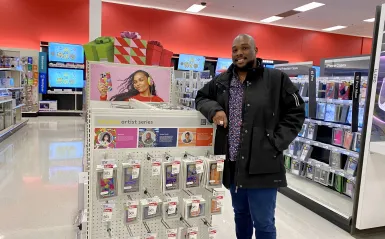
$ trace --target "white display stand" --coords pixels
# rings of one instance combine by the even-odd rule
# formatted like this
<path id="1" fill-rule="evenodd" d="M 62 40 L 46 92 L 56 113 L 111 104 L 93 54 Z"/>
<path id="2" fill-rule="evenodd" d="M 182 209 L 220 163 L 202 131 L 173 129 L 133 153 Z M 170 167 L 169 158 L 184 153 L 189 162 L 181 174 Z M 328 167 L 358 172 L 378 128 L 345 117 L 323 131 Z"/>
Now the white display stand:
<path id="1" fill-rule="evenodd" d="M 90 99 L 90 85 L 98 83 L 98 79 L 93 79 L 89 77 L 87 81 L 87 106 L 88 104 L 86 131 L 86 151 L 84 163 L 84 169 L 88 172 L 89 180 L 83 174 L 79 183 L 87 188 L 87 199 L 79 198 L 80 202 L 86 202 L 84 209 L 80 207 L 79 221 L 82 225 L 82 229 L 87 232 L 85 238 L 94 239 L 117 238 L 143 238 L 146 233 L 158 233 L 156 238 L 167 239 L 166 229 L 178 229 L 178 237 L 192 227 L 198 227 L 199 231 L 198 238 L 209 238 L 209 227 L 211 227 L 211 215 L 207 212 L 205 218 L 193 219 L 182 219 L 178 218 L 170 220 L 157 219 L 143 223 L 141 220 L 137 223 L 130 225 L 124 223 L 125 213 L 124 204 L 129 200 L 139 200 L 157 196 L 164 202 L 165 195 L 162 191 L 160 176 L 152 176 L 152 159 L 156 158 L 164 161 L 169 157 L 204 156 L 211 155 L 213 151 L 213 137 L 214 131 L 212 125 L 198 112 L 194 110 L 173 110 L 159 109 L 159 103 L 144 103 L 134 100 L 126 102 L 95 101 Z M 114 159 L 117 166 L 117 196 L 109 199 L 98 199 L 98 177 L 97 168 L 105 159 Z M 151 129 L 177 129 L 179 133 L 170 136 L 176 137 L 177 143 L 172 147 L 139 148 L 139 143 L 140 128 Z M 142 182 L 138 193 L 122 194 L 122 164 L 127 163 L 130 159 L 141 160 Z M 211 132 L 211 139 L 201 146 L 197 145 L 186 145 L 180 140 L 182 128 L 192 130 L 199 129 Z M 185 199 L 195 195 L 201 195 L 208 203 L 214 190 L 202 187 L 197 189 L 184 190 L 174 193 L 167 193 L 168 196 L 179 198 L 179 204 Z M 104 149 L 98 149 L 95 140 L 99 140 L 96 132 L 109 129 L 117 132 L 115 145 Z M 103 206 L 106 202 L 115 204 L 111 221 L 103 223 Z M 118 130 L 123 131 L 129 128 L 133 134 L 120 136 Z M 121 147 L 118 142 L 130 138 L 135 140 Z M 87 69 L 92 71 L 92 64 L 104 64 L 97 62 L 89 62 Z M 195 142 L 198 142 L 200 136 L 195 136 Z M 208 212 L 209 202 L 204 209 Z M 107 63 L 105 65 L 119 65 Z M 89 220 L 84 224 L 85 218 Z M 88 76 L 92 75 L 88 72 Z"/>

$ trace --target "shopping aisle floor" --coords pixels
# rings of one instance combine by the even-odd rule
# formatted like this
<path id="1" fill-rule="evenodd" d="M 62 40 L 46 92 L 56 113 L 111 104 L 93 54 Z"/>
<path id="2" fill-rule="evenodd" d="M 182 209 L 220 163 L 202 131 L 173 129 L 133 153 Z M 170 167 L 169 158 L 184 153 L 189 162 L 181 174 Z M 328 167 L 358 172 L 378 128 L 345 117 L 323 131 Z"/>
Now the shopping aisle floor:
<path id="1" fill-rule="evenodd" d="M 78 207 L 78 192 L 77 185 L 78 173 L 81 169 L 81 164 L 83 152 L 82 145 L 84 137 L 84 123 L 80 117 L 41 117 L 30 119 L 28 125 L 9 138 L 0 145 L 0 239 L 72 239 L 76 238 L 75 228 L 73 224 Z M 277 203 L 276 220 L 279 239 L 348 239 L 352 237 L 347 233 L 289 199 L 279 194 Z M 214 216 L 214 224 L 222 226 L 218 238 L 235 239 L 233 217 L 230 198 L 227 196 L 225 203 L 225 214 L 220 216 Z"/>

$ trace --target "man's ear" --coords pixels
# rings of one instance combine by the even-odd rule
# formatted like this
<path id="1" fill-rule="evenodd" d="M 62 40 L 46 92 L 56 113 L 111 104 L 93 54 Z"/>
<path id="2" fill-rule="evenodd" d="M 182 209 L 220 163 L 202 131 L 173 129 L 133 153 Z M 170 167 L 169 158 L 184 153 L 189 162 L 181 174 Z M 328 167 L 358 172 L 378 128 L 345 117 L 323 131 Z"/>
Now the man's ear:
<path id="1" fill-rule="evenodd" d="M 256 47 L 255 50 L 256 56 L 258 53 L 258 47 Z"/>

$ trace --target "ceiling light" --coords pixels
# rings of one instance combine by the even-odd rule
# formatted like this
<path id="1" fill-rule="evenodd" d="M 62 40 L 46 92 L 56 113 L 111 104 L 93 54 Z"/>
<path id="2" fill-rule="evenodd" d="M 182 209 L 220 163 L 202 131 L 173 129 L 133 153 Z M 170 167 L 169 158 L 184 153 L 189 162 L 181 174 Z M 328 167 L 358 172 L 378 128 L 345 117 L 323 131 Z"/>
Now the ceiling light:
<path id="1" fill-rule="evenodd" d="M 322 30 L 324 31 L 333 31 L 341 29 L 346 28 L 346 26 L 333 26 L 335 27 L 332 27 L 328 28 Z"/>
<path id="2" fill-rule="evenodd" d="M 325 5 L 326 4 L 316 2 L 312 2 L 312 3 L 307 4 L 294 9 L 292 10 L 296 11 L 303 12 L 313 9 L 320 7 Z"/>
<path id="3" fill-rule="evenodd" d="M 375 20 L 375 18 L 373 18 L 364 20 L 366 22 L 374 22 Z"/>
<path id="4" fill-rule="evenodd" d="M 189 7 L 189 8 L 185 11 L 190 12 L 196 13 L 200 11 L 206 7 L 206 5 L 198 4 L 193 4 L 193 5 Z"/>
<path id="5" fill-rule="evenodd" d="M 277 16 L 274 16 L 261 20 L 261 22 L 268 23 L 270 23 L 284 18 L 282 17 Z"/>

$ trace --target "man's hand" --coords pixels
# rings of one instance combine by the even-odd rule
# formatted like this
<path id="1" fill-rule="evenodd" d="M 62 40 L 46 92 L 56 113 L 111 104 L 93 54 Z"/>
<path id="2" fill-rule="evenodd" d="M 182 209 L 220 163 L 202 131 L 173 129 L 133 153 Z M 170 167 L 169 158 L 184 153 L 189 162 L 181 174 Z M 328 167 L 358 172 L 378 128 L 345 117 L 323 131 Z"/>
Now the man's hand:
<path id="1" fill-rule="evenodd" d="M 227 117 L 225 112 L 223 111 L 218 111 L 213 118 L 213 122 L 217 125 L 222 126 L 225 128 L 227 127 L 228 123 Z"/>

